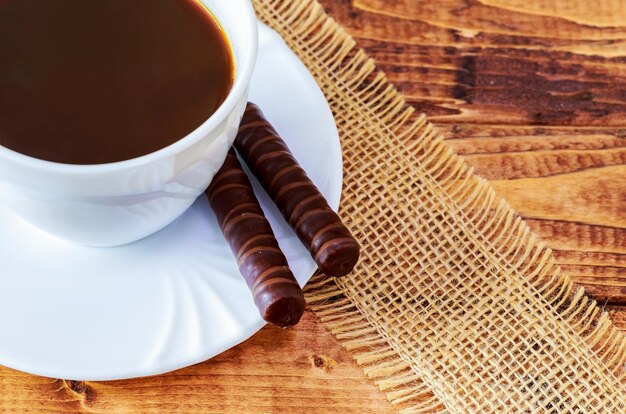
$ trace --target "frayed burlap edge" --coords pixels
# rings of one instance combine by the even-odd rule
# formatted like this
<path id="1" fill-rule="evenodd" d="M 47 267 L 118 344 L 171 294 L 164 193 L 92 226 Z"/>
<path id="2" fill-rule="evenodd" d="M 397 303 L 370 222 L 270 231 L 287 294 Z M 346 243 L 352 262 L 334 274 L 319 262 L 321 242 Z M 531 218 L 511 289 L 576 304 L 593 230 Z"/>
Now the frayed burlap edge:
<path id="1" fill-rule="evenodd" d="M 625 392 L 626 368 L 626 338 L 582 289 L 575 287 L 554 261 L 551 253 L 509 206 L 448 147 L 423 115 L 418 115 L 376 69 L 374 63 L 314 0 L 255 0 L 258 17 L 279 32 L 312 73 L 325 94 L 336 118 L 344 149 L 345 187 L 342 212 L 364 247 L 364 259 L 351 277 L 338 280 L 316 277 L 305 290 L 311 308 L 389 398 L 401 413 L 468 412 L 626 412 Z M 442 346 L 442 337 L 453 331 L 455 336 Z M 465 298 L 454 297 L 454 292 L 468 293 Z M 497 343 L 484 338 L 491 331 Z"/>

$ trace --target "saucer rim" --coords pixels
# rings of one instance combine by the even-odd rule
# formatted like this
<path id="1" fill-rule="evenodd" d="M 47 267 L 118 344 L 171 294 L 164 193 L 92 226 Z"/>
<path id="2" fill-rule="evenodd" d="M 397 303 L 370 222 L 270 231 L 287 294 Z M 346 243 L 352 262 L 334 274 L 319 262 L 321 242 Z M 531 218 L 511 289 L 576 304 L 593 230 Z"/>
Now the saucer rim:
<path id="1" fill-rule="evenodd" d="M 266 324 L 259 316 L 245 321 L 249 323 L 238 326 L 238 334 L 224 341 L 218 346 L 212 346 L 205 352 L 183 359 L 158 360 L 150 364 L 123 367 L 116 365 L 111 371 L 99 372 L 95 375 L 87 370 L 74 368 L 64 369 L 52 364 L 50 366 L 32 365 L 25 360 L 13 360 L 4 357 L 0 348 L 0 364 L 13 369 L 41 376 L 55 378 L 70 378 L 75 380 L 100 381 L 119 380 L 158 375 L 193 365 L 208 360 L 226 351 L 248 339 L 261 329 Z M 336 211 L 338 209 L 341 197 L 343 177 L 343 164 L 341 146 L 338 133 L 335 126 L 335 136 L 329 138 L 329 157 L 334 158 L 330 163 L 339 170 L 328 174 L 328 178 L 333 181 L 332 194 L 327 195 L 329 205 Z M 271 33 L 271 37 L 279 38 L 279 42 L 274 39 L 268 44 L 270 48 L 281 48 L 283 52 L 289 55 L 294 65 L 298 65 L 303 74 L 309 77 L 315 85 L 321 98 L 320 105 L 323 105 L 334 125 L 333 115 L 323 94 L 304 65 L 282 40 L 277 33 L 265 25 L 259 22 L 259 32 Z M 305 275 L 297 275 L 302 285 L 306 283 L 316 272 L 318 268 L 314 267 Z M 262 50 L 261 44 L 258 51 Z"/>

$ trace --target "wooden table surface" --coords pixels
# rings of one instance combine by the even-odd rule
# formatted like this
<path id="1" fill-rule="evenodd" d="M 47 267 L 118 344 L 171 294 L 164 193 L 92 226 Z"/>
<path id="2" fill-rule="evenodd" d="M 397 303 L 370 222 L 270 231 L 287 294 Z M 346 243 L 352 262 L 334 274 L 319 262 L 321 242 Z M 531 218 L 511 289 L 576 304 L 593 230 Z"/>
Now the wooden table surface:
<path id="1" fill-rule="evenodd" d="M 322 0 L 329 13 L 348 29 L 416 108 L 428 114 L 455 149 L 517 209 L 552 249 L 564 269 L 609 311 L 616 324 L 626 331 L 626 11 L 621 0 Z M 87 412 L 120 413 L 247 413 L 285 412 L 294 413 L 377 413 L 394 412 L 383 396 L 309 312 L 297 328 L 284 332 L 269 326 L 247 342 L 203 364 L 158 377 L 107 383 L 87 383 L 36 377 L 0 368 L 0 412 L 20 413 Z"/>

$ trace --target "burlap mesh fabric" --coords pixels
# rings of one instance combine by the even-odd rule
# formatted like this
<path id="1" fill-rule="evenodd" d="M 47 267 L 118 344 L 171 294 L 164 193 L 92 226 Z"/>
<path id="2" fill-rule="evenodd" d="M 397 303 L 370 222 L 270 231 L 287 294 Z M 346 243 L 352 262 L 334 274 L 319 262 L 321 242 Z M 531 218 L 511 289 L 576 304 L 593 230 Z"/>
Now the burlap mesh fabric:
<path id="1" fill-rule="evenodd" d="M 626 413 L 626 339 L 593 302 L 571 284 L 542 243 L 506 203 L 496 196 L 486 181 L 476 176 L 447 146 L 424 116 L 416 115 L 352 39 L 326 15 L 318 2 L 305 0 L 255 0 L 258 17 L 279 32 L 312 73 L 328 99 L 340 131 L 344 160 L 344 189 L 341 213 L 363 245 L 363 258 L 352 276 L 342 279 L 315 278 L 307 288 L 308 301 L 315 313 L 353 355 L 398 410 L 404 413 L 500 413 L 535 412 Z"/>

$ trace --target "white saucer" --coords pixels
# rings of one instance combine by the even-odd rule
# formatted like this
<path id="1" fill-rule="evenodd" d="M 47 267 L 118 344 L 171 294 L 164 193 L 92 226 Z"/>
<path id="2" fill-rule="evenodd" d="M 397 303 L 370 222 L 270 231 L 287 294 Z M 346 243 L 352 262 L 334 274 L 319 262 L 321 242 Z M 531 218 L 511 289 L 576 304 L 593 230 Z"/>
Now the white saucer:
<path id="1" fill-rule="evenodd" d="M 201 197 L 178 221 L 153 236 L 128 246 L 104 249 L 81 247 L 47 236 L 0 207 L 0 364 L 38 375 L 79 380 L 110 380 L 158 374 L 190 365 L 210 358 L 247 339 L 264 325 L 205 199 Z M 259 59 L 252 83 L 250 100 L 258 103 L 288 143 L 295 155 L 334 208 L 338 208 L 342 178 L 341 153 L 337 131 L 327 102 L 310 74 L 274 31 L 261 25 Z M 299 283 L 304 284 L 314 274 L 315 264 L 265 194 L 260 193 L 261 201 Z"/>

